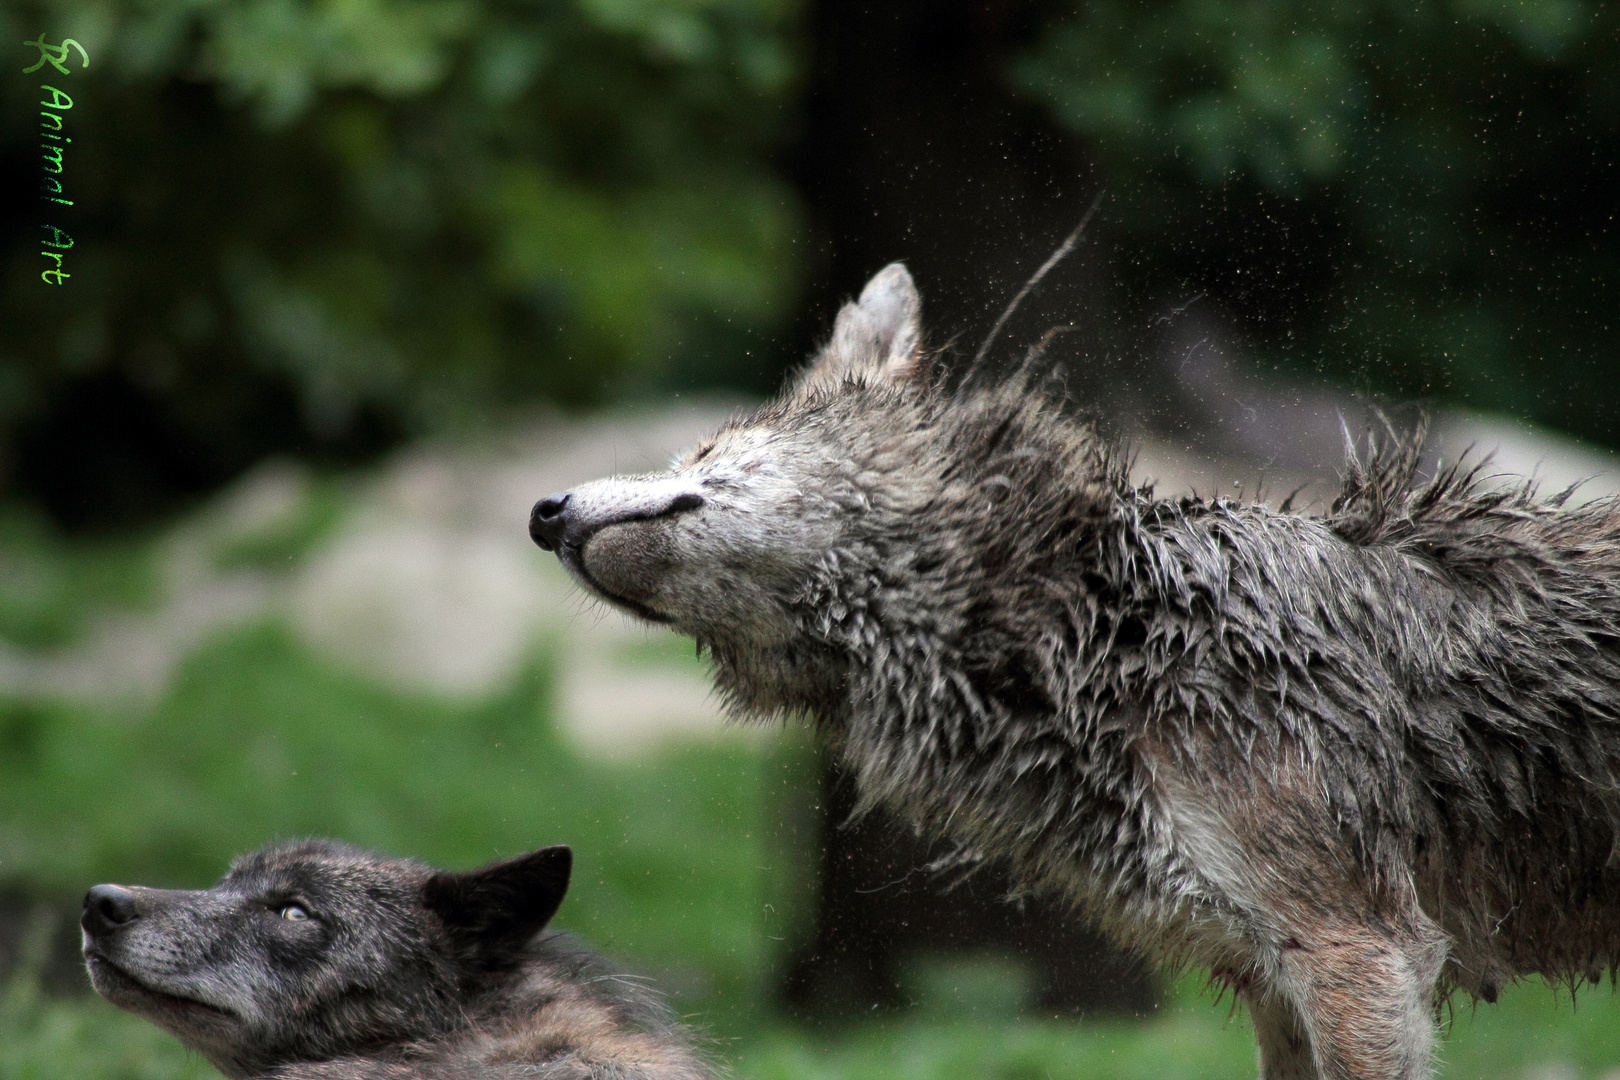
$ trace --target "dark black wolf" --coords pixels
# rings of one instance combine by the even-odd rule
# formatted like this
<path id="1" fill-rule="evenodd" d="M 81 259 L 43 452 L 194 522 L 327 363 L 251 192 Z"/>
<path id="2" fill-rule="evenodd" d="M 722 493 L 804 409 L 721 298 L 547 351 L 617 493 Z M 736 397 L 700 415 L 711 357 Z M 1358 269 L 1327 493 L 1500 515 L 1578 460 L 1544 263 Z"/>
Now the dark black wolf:
<path id="1" fill-rule="evenodd" d="M 919 296 L 899 264 L 883 269 L 838 316 L 830 343 L 777 400 L 737 420 L 661 474 L 605 479 L 539 501 L 529 531 L 599 598 L 697 638 L 738 715 L 811 717 L 857 779 L 863 798 L 1010 863 L 1024 882 L 1058 890 L 1125 942 L 1168 964 L 1203 964 L 1237 989 L 1253 1014 L 1265 1077 L 1414 1078 L 1428 1074 L 1437 1002 L 1456 986 L 1489 1001 L 1503 983 L 1531 972 L 1562 980 L 1595 979 L 1620 961 L 1620 507 L 1482 490 L 1455 467 L 1418 483 L 1415 440 L 1351 465 L 1341 497 L 1321 518 L 1218 499 L 1164 498 L 1131 483 L 1119 448 L 1076 417 L 1050 382 L 1022 373 L 1001 381 L 941 378 L 920 339 Z"/>
<path id="2" fill-rule="evenodd" d="M 700 1061 L 659 1003 L 633 981 L 616 975 L 556 934 L 537 936 L 557 909 L 568 886 L 572 855 L 567 847 L 550 847 L 466 873 L 437 872 L 414 861 L 382 858 L 332 841 L 311 840 L 267 848 L 239 859 L 212 889 L 191 892 L 97 884 L 84 898 L 83 951 L 93 985 L 106 999 L 167 1029 L 229 1076 L 295 1080 L 712 1080 L 714 1074 Z"/>

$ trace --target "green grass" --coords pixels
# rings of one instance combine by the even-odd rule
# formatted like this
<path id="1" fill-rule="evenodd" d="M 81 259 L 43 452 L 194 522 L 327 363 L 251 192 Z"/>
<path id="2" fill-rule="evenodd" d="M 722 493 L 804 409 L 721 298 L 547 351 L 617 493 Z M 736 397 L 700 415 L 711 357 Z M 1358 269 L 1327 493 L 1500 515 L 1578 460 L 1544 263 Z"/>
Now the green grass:
<path id="1" fill-rule="evenodd" d="M 1247 1015 L 1201 991 L 1203 979 L 1191 976 L 1175 988 L 1152 1020 L 1067 1021 L 985 1017 L 966 1011 L 950 1016 L 938 1008 L 893 1016 L 865 1025 L 817 1030 L 776 1026 L 745 1041 L 734 1056 L 738 1074 L 758 1080 L 1027 1080 L 1242 1080 L 1256 1075 L 1256 1049 Z M 1580 1080 L 1601 1080 L 1620 1069 L 1620 998 L 1605 989 L 1586 990 L 1572 1010 L 1568 993 L 1533 980 L 1507 989 L 1496 1006 L 1459 1006 L 1443 1033 L 1438 1080 L 1519 1080 L 1540 1075 Z"/>
<path id="2" fill-rule="evenodd" d="M 1196 979 L 1179 986 L 1159 1014 L 1149 1021 L 1045 1021 L 931 1013 L 891 1015 L 868 1024 L 807 1028 L 765 1023 L 718 1044 L 737 1077 L 758 1080 L 1247 1080 L 1255 1075 L 1255 1051 L 1248 1019 L 1198 993 Z M 1586 992 L 1573 1012 L 1568 998 L 1537 982 L 1509 988 L 1496 1006 L 1460 1010 L 1442 1045 L 1439 1080 L 1521 1080 L 1541 1076 L 1573 1080 L 1603 1080 L 1620 1066 L 1620 998 L 1604 990 Z M 0 996 L 0 1080 L 190 1080 L 218 1075 L 166 1034 L 93 998 L 55 1000 L 39 996 L 23 979 Z"/>
<path id="3" fill-rule="evenodd" d="M 1147 1021 L 1110 1020 L 1090 1021 L 989 1020 L 971 1015 L 894 1017 L 867 1025 L 824 1030 L 777 1027 L 743 1042 L 734 1057 L 738 1075 L 759 1080 L 1091 1080 L 1246 1080 L 1256 1075 L 1256 1050 L 1248 1017 L 1200 991 L 1202 979 L 1194 977 L 1177 986 L 1158 1015 Z M 1620 1067 L 1620 998 L 1605 989 L 1586 991 L 1573 1011 L 1567 994 L 1535 981 L 1508 988 L 1496 1006 L 1461 1007 L 1443 1035 L 1438 1080 L 1523 1080 L 1540 1075 L 1570 1080 L 1601 1080 Z"/>

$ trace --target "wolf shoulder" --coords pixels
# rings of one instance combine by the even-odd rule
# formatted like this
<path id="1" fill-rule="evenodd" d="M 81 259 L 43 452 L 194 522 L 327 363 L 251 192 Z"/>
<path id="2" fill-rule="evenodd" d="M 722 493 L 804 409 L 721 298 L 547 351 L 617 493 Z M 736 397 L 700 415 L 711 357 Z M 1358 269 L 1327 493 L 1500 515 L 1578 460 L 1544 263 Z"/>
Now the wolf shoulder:
<path id="1" fill-rule="evenodd" d="M 622 972 L 563 933 L 549 933 L 529 947 L 519 980 L 486 1004 L 451 1039 L 428 1039 L 391 1048 L 381 1056 L 359 1056 L 288 1064 L 266 1072 L 262 1080 L 715 1080 L 719 1073 L 690 1047 L 692 1033 L 677 1022 L 663 1001 L 638 978 Z"/>

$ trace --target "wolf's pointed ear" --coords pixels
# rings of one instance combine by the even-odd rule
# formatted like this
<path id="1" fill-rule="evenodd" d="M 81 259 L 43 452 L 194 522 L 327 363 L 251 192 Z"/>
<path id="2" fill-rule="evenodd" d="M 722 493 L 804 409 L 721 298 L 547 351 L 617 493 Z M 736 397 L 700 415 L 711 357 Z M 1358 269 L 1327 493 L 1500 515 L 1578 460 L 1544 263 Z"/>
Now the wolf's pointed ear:
<path id="1" fill-rule="evenodd" d="M 497 964 L 511 957 L 551 920 L 567 892 L 571 870 L 571 850 L 566 846 L 552 846 L 463 873 L 439 872 L 423 884 L 423 905 L 438 916 L 457 943 L 482 962 Z"/>
<path id="2" fill-rule="evenodd" d="M 925 377 L 928 366 L 921 348 L 920 297 L 911 276 L 902 263 L 890 263 L 871 278 L 856 301 L 845 304 L 836 318 L 832 339 L 800 379 L 799 388 L 834 384 L 856 376 L 871 381 L 903 381 Z"/>

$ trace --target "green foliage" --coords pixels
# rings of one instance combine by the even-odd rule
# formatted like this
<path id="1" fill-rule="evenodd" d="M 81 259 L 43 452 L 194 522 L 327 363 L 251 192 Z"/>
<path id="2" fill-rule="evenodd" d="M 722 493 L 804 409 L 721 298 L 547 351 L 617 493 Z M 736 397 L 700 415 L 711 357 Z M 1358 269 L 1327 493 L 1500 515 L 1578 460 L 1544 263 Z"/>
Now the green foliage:
<path id="1" fill-rule="evenodd" d="M 1012 70 L 1021 88 L 1048 103 L 1059 122 L 1086 136 L 1114 199 L 1111 209 L 1130 293 L 1156 304 L 1202 292 L 1243 320 L 1261 356 L 1307 365 L 1402 396 L 1438 394 L 1611 438 L 1620 397 L 1611 375 L 1613 318 L 1620 295 L 1620 243 L 1612 215 L 1620 158 L 1620 11 L 1580 0 L 1516 3 L 1444 0 L 1397 4 L 1374 0 L 1090 0 L 1077 17 L 1050 27 Z"/>
<path id="2" fill-rule="evenodd" d="M 777 846 L 778 801 L 800 787 L 809 759 L 801 753 L 776 754 L 743 746 L 682 749 L 633 765 L 600 766 L 576 759 L 551 733 L 545 668 L 538 668 L 506 695 L 478 705 L 454 705 L 391 694 L 312 659 L 276 627 L 267 624 L 221 639 L 192 657 L 164 700 L 138 715 L 112 715 L 65 704 L 12 701 L 0 716 L 0 877 L 70 894 L 102 879 L 201 888 L 219 876 L 233 856 L 279 836 L 325 835 L 446 866 L 468 867 L 547 843 L 566 842 L 576 847 L 576 878 L 558 922 L 658 978 L 683 1010 L 703 1009 L 707 1023 L 734 1032 L 764 1006 L 762 990 L 785 932 L 783 900 L 768 891 L 786 876 L 778 863 L 804 859 Z"/>
<path id="3" fill-rule="evenodd" d="M 1418 126 L 1404 135 L 1444 156 L 1427 164 L 1437 174 L 1479 161 L 1445 131 L 1470 115 L 1489 68 L 1505 61 L 1520 77 L 1532 76 L 1526 65 L 1581 64 L 1604 32 L 1593 7 L 1578 0 L 1517 4 L 1471 2 L 1392 4 L 1372 0 L 1318 4 L 1287 0 L 1180 0 L 1151 3 L 1099 0 L 1086 6 L 1085 19 L 1056 27 L 1019 70 L 1025 84 L 1046 96 L 1066 123 L 1097 138 L 1097 151 L 1106 158 L 1167 161 L 1182 156 L 1205 183 L 1218 183 L 1239 171 L 1253 173 L 1266 188 L 1290 192 L 1344 173 L 1351 144 L 1376 132 L 1377 122 L 1398 117 Z M 1413 157 L 1410 147 L 1395 158 Z"/>
<path id="4" fill-rule="evenodd" d="M 721 1047 L 734 1075 L 762 1080 L 952 1080 L 965 1076 L 993 1080 L 1160 1080 L 1248 1080 L 1255 1075 L 1253 1032 L 1242 1012 L 1211 1002 L 1194 978 L 1179 986 L 1160 1014 L 1147 1022 L 1010 1019 L 998 1016 L 889 1015 L 867 1024 L 814 1029 L 757 1025 Z M 1520 1080 L 1528 1076 L 1605 1080 L 1620 1062 L 1620 997 L 1601 989 L 1582 993 L 1578 1009 L 1537 981 L 1507 988 L 1499 1004 L 1474 1010 L 1463 1006 L 1444 1034 L 1437 1080 Z M 55 1000 L 41 996 L 30 980 L 22 977 L 0 991 L 0 1080 L 201 1080 L 219 1075 L 201 1058 L 187 1054 L 171 1036 L 94 998 Z"/>
<path id="5" fill-rule="evenodd" d="M 799 205 L 772 168 L 797 74 L 795 0 L 113 0 L 38 0 L 0 8 L 0 31 L 12 39 L 73 37 L 89 50 L 91 66 L 54 79 L 75 98 L 62 178 L 75 207 L 40 205 L 75 238 L 64 287 L 41 283 L 38 250 L 19 242 L 5 253 L 0 352 L 0 448 L 74 383 L 112 372 L 154 401 L 164 426 L 224 460 L 222 476 L 276 442 L 278 387 L 291 387 L 304 428 L 316 439 L 340 439 L 366 418 L 408 432 L 475 420 L 510 402 L 542 396 L 578 402 L 622 396 L 673 378 L 690 383 L 707 350 L 737 345 L 775 326 L 793 298 Z M 20 161 L 36 158 L 40 77 L 7 63 L 0 78 L 0 144 Z"/>
<path id="6" fill-rule="evenodd" d="M 36 515 L 14 506 L 0 509 L 0 642 L 27 648 L 61 647 L 76 637 L 91 614 L 111 608 L 140 608 L 155 599 L 161 587 L 151 544 L 127 538 L 115 543 L 64 540 Z"/>

